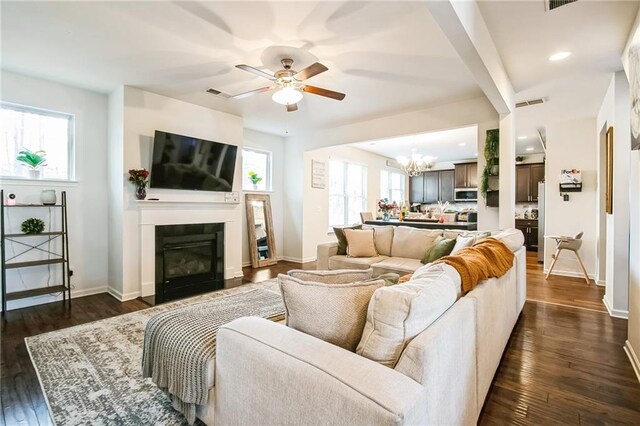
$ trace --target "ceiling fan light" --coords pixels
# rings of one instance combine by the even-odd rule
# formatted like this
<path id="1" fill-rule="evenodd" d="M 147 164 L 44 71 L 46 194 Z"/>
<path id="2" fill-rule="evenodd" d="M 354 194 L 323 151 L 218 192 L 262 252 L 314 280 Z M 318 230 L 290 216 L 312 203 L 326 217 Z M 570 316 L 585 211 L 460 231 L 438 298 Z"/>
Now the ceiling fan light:
<path id="1" fill-rule="evenodd" d="M 275 92 L 272 97 L 272 100 L 277 103 L 284 105 L 292 105 L 297 103 L 303 98 L 303 94 L 298 90 L 292 87 L 285 87 Z"/>

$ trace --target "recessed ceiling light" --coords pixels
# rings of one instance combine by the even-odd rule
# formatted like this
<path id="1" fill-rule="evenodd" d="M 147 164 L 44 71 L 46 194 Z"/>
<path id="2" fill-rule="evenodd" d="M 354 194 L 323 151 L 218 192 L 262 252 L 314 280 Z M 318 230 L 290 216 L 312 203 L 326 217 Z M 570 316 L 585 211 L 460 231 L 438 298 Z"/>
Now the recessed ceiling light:
<path id="1" fill-rule="evenodd" d="M 526 136 L 518 136 L 517 139 L 519 140 L 523 140 L 527 138 Z"/>
<path id="2" fill-rule="evenodd" d="M 549 59 L 551 61 L 559 61 L 568 58 L 571 54 L 571 52 L 565 51 L 560 51 L 562 52 L 558 52 L 550 56 Z"/>
<path id="3" fill-rule="evenodd" d="M 532 151 L 535 149 L 532 147 L 528 147 L 527 146 L 526 151 Z"/>
<path id="4" fill-rule="evenodd" d="M 466 146 L 466 143 L 459 143 L 458 146 L 462 147 Z"/>

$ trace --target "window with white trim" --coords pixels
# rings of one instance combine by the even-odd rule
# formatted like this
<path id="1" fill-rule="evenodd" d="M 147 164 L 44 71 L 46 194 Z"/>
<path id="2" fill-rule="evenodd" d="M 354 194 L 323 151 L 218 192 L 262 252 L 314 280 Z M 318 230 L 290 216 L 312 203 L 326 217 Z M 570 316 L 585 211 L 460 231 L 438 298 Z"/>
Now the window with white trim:
<path id="1" fill-rule="evenodd" d="M 243 148 L 242 153 L 242 174 L 243 172 L 242 185 L 244 191 L 272 191 L 272 152 L 251 148 Z"/>
<path id="2" fill-rule="evenodd" d="M 360 213 L 366 211 L 367 197 L 367 170 L 366 166 L 361 165 L 338 160 L 329 160 L 329 222 L 330 226 L 344 226 L 360 222 Z"/>
<path id="3" fill-rule="evenodd" d="M 0 176 L 20 178 L 35 178 L 69 180 L 74 179 L 74 119 L 73 115 L 3 102 L 0 106 Z M 17 160 L 21 152 L 37 153 L 40 157 L 44 154 L 46 159 L 42 165 L 36 168 L 31 167 Z"/>
<path id="4" fill-rule="evenodd" d="M 404 174 L 385 170 L 381 170 L 381 186 L 380 199 L 386 198 L 391 202 L 395 201 L 400 206 L 405 200 L 405 184 L 406 180 Z"/>

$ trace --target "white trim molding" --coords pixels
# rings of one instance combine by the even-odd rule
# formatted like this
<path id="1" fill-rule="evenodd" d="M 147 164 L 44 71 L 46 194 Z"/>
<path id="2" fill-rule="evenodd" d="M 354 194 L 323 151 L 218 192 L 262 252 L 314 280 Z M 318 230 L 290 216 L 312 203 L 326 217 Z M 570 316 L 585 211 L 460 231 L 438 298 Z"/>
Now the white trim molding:
<path id="1" fill-rule="evenodd" d="M 63 299 L 62 294 L 50 294 L 15 300 L 7 301 L 7 311 L 45 304 L 62 301 Z M 71 298 L 73 299 L 96 294 L 104 293 L 108 291 L 107 285 L 95 287 L 75 290 L 72 286 L 71 293 Z"/>
<path id="2" fill-rule="evenodd" d="M 634 350 L 629 341 L 630 340 L 626 340 L 623 348 L 629 359 L 636 375 L 639 382 L 640 380 L 640 362 L 637 355 Z"/>
<path id="3" fill-rule="evenodd" d="M 107 291 L 108 293 L 109 294 L 118 300 L 122 302 L 135 299 L 141 296 L 139 291 L 127 293 L 124 294 L 112 287 L 109 287 Z"/>
<path id="4" fill-rule="evenodd" d="M 617 310 L 612 308 L 609 303 L 606 297 L 605 296 L 602 300 L 610 316 L 612 317 L 624 319 L 628 319 L 628 310 Z"/>
<path id="5" fill-rule="evenodd" d="M 570 271 L 554 269 L 552 274 L 551 275 L 551 276 L 555 275 L 569 277 L 580 278 L 584 279 L 584 274 L 581 272 Z M 588 274 L 589 279 L 590 279 L 597 283 L 595 276 L 595 274 Z M 548 272 L 548 268 L 544 268 L 543 273 L 546 275 Z"/>
<path id="6" fill-rule="evenodd" d="M 308 258 L 303 259 L 303 258 L 292 257 L 286 256 L 282 256 L 281 260 L 287 261 L 295 263 L 308 263 L 316 261 L 317 259 L 316 257 Z"/>

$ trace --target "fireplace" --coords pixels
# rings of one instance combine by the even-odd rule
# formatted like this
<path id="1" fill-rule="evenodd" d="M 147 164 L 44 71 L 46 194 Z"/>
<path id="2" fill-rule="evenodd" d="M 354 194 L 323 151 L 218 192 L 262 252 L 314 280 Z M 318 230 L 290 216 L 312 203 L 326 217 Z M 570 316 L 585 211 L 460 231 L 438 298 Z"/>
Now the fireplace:
<path id="1" fill-rule="evenodd" d="M 155 304 L 212 291 L 224 288 L 224 223 L 219 223 L 168 225 L 155 227 Z"/>

